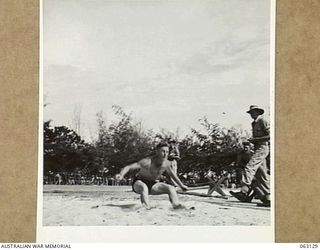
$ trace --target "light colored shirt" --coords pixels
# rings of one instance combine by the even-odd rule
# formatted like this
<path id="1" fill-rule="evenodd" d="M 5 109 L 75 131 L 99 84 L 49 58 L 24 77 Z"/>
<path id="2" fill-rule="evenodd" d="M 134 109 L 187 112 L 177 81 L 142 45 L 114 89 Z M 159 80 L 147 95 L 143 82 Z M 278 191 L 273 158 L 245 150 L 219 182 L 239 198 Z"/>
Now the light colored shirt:
<path id="1" fill-rule="evenodd" d="M 263 116 L 259 115 L 256 120 L 252 122 L 252 133 L 254 138 L 257 137 L 261 137 L 268 136 L 270 133 L 270 128 L 269 123 L 265 120 Z"/>

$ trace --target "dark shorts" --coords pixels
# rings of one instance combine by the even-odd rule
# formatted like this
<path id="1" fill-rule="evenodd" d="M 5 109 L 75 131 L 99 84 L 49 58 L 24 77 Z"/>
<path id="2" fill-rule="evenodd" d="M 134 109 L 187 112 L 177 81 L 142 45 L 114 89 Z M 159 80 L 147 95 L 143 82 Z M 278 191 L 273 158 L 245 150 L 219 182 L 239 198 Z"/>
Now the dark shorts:
<path id="1" fill-rule="evenodd" d="M 151 190 L 151 188 L 152 188 L 154 184 L 159 183 L 155 181 L 146 180 L 139 177 L 134 177 L 134 179 L 132 183 L 132 190 L 136 193 L 135 189 L 134 191 L 134 186 L 135 182 L 139 180 L 146 184 L 148 188 L 149 194 Z"/>

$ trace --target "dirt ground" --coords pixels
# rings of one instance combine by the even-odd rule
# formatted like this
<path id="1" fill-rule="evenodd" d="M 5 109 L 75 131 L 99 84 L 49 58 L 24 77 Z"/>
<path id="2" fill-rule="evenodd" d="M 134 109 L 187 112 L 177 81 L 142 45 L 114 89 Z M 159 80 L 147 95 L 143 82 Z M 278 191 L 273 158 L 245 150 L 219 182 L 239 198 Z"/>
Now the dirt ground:
<path id="1" fill-rule="evenodd" d="M 150 196 L 151 209 L 148 210 L 141 206 L 139 195 L 133 193 L 130 186 L 99 186 L 83 185 L 79 186 L 73 185 L 45 185 L 43 191 L 43 226 L 99 226 L 130 225 L 194 225 L 212 226 L 216 225 L 223 226 L 241 225 L 269 226 L 271 222 L 271 217 L 270 208 L 257 207 L 256 204 L 260 202 L 254 199 L 252 203 L 242 203 L 231 197 L 224 199 L 213 193 L 213 197 L 202 197 L 191 195 L 179 194 L 180 202 L 185 205 L 187 209 L 174 210 L 169 201 L 167 195 Z M 206 190 L 200 190 L 196 192 L 205 194 Z M 225 190 L 227 194 L 229 190 Z"/>

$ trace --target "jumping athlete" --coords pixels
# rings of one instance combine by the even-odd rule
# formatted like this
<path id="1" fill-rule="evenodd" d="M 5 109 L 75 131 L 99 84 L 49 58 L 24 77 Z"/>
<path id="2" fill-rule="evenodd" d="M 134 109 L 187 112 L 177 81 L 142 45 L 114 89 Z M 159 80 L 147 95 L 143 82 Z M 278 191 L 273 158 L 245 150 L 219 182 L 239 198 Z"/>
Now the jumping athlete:
<path id="1" fill-rule="evenodd" d="M 158 181 L 161 175 L 165 172 L 177 183 L 180 188 L 184 191 L 188 190 L 188 187 L 184 185 L 174 172 L 172 170 L 172 162 L 168 160 L 169 149 L 169 145 L 166 143 L 159 143 L 156 148 L 155 155 L 148 157 L 143 159 L 138 162 L 134 163 L 123 168 L 120 173 L 116 177 L 120 180 L 130 171 L 135 170 L 139 170 L 133 181 L 132 186 L 134 192 L 140 195 L 142 205 L 149 209 L 149 194 L 153 195 L 168 194 L 171 203 L 175 209 L 184 208 L 184 206 L 180 204 L 176 190 L 174 186 L 164 183 Z"/>

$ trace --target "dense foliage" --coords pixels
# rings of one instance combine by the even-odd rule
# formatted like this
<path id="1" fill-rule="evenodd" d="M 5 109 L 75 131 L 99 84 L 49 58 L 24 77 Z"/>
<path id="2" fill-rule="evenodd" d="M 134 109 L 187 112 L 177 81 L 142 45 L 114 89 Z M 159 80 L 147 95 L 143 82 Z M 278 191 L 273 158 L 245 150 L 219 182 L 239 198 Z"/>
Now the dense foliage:
<path id="1" fill-rule="evenodd" d="M 97 140 L 90 144 L 83 141 L 79 135 L 74 131 L 64 126 L 56 127 L 50 127 L 50 121 L 44 123 L 44 174 L 50 172 L 67 172 L 80 171 L 84 173 L 91 173 L 95 174 L 103 169 L 109 169 L 108 174 L 111 176 L 119 172 L 122 167 L 149 155 L 152 154 L 153 149 L 159 141 L 178 137 L 175 133 L 164 131 L 158 134 L 151 130 L 145 130 L 140 122 L 134 122 L 131 115 L 126 113 L 119 106 L 114 106 L 113 109 L 117 119 L 108 126 L 101 113 L 97 113 L 98 135 Z M 202 130 L 191 129 L 191 133 L 178 141 L 181 155 L 181 159 L 179 162 L 179 172 L 183 173 L 193 170 L 203 170 L 220 168 L 228 165 L 233 161 L 241 145 L 241 141 L 248 136 L 245 132 L 233 128 L 229 129 L 222 128 L 218 124 L 210 123 L 205 117 L 199 121 L 202 126 Z"/>
<path id="2" fill-rule="evenodd" d="M 98 163 L 94 164 L 96 160 L 94 156 L 95 156 L 95 150 L 93 146 L 89 144 L 84 142 L 78 134 L 65 126 L 51 127 L 50 125 L 50 121 L 44 122 L 44 139 L 44 174 L 47 174 L 49 171 L 54 172 L 71 172 L 79 170 L 83 170 L 91 168 L 92 171 L 99 166 Z"/>

